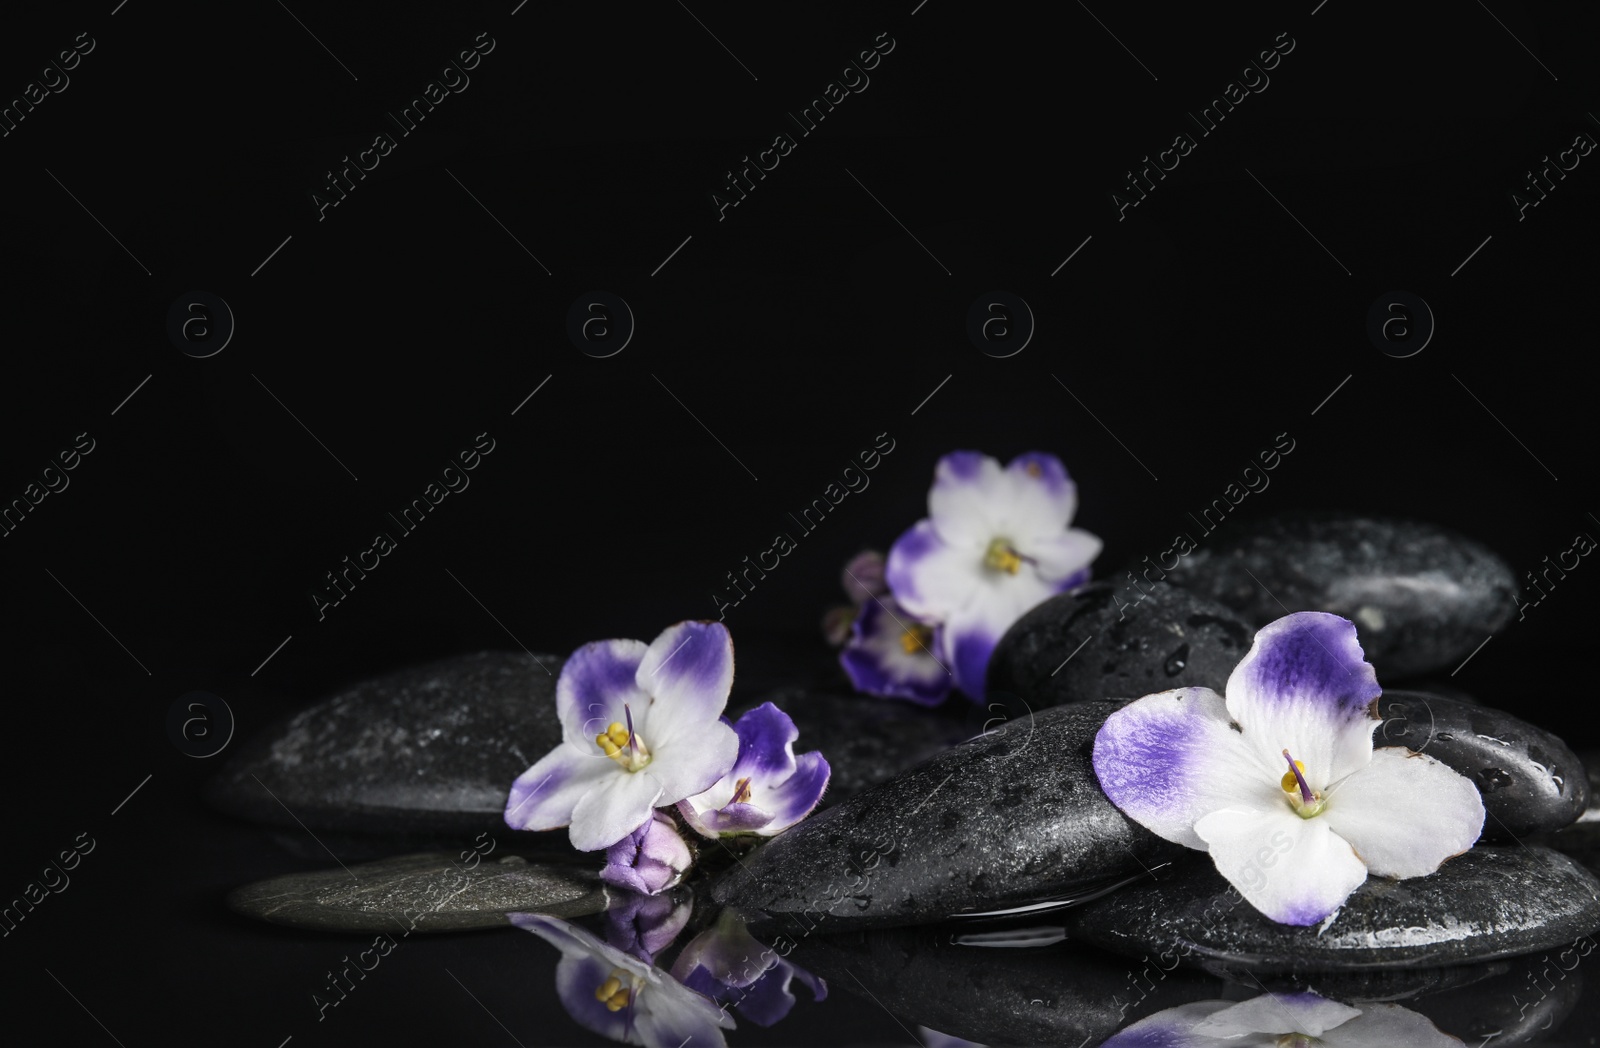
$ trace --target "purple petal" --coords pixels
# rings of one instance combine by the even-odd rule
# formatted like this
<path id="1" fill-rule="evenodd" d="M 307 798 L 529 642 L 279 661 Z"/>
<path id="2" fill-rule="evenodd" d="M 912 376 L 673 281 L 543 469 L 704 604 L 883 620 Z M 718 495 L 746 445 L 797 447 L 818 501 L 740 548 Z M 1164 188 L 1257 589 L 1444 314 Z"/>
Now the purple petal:
<path id="1" fill-rule="evenodd" d="M 1102 790 L 1120 811 L 1163 838 L 1202 851 L 1207 845 L 1193 830 L 1194 822 L 1216 810 L 1244 805 L 1251 807 L 1286 806 L 1282 798 L 1277 767 L 1261 765 L 1254 750 L 1232 729 L 1222 697 L 1205 688 L 1184 688 L 1146 696 L 1112 713 L 1096 735 L 1092 761 Z"/>
<path id="2" fill-rule="evenodd" d="M 797 978 L 808 988 L 816 1001 L 826 998 L 826 983 L 785 960 L 781 960 L 747 988 L 731 993 L 725 1000 L 735 1008 L 740 1016 L 764 1028 L 770 1027 L 788 1015 L 797 1001 L 790 988 L 791 981 Z"/>
<path id="3" fill-rule="evenodd" d="M 748 776 L 756 786 L 781 781 L 794 772 L 795 762 L 792 746 L 798 735 L 798 730 L 791 718 L 771 702 L 766 702 L 743 714 L 733 726 L 739 738 L 739 755 L 728 776 L 736 780 Z"/>
<path id="4" fill-rule="evenodd" d="M 998 529 L 996 534 L 1003 534 L 1018 542 L 1037 537 L 1060 534 L 1074 516 L 1077 502 L 1076 487 L 1059 459 L 1046 453 L 1029 452 L 1014 459 L 1006 466 L 1003 496 L 988 510 Z"/>
<path id="5" fill-rule="evenodd" d="M 715 834 L 756 832 L 771 823 L 773 816 L 769 810 L 754 804 L 741 802 L 728 804 L 700 814 L 704 824 Z"/>
<path id="6" fill-rule="evenodd" d="M 1129 1026 L 1101 1044 L 1100 1048 L 1196 1048 L 1208 1042 L 1192 1033 L 1194 1026 L 1209 1016 L 1230 1007 L 1232 1002 L 1219 1000 L 1192 1003 L 1158 1012 Z"/>
<path id="7" fill-rule="evenodd" d="M 953 685 L 953 676 L 930 651 L 906 653 L 900 639 L 906 626 L 916 622 L 891 599 L 881 598 L 864 604 L 854 624 L 850 643 L 840 655 L 840 661 L 856 690 L 873 695 L 902 698 L 924 705 L 936 705 L 944 700 Z"/>
<path id="8" fill-rule="evenodd" d="M 671 945 L 687 924 L 692 914 L 692 902 L 677 902 L 667 895 L 650 896 L 633 892 L 609 892 L 610 904 L 605 913 L 607 944 L 649 964 L 653 963 L 654 956 Z"/>
<path id="9" fill-rule="evenodd" d="M 605 640 L 582 645 L 564 664 L 557 682 L 557 707 L 566 741 L 587 752 L 601 753 L 593 740 L 612 723 L 624 721 L 624 704 L 629 704 L 636 711 L 645 710 L 650 698 L 635 685 L 635 676 L 648 648 L 641 640 Z"/>
<path id="10" fill-rule="evenodd" d="M 658 738 L 663 742 L 696 734 L 707 722 L 715 722 L 725 708 L 734 675 L 734 655 L 731 637 L 726 627 L 719 622 L 687 621 L 668 628 L 652 642 L 638 667 L 635 680 L 639 688 L 653 697 L 649 726 L 653 733 L 645 736 L 653 748 Z"/>
<path id="11" fill-rule="evenodd" d="M 854 604 L 862 604 L 872 597 L 887 593 L 885 577 L 885 555 L 873 550 L 866 550 L 856 555 L 846 566 L 841 574 L 841 583 L 846 593 Z"/>
<path id="12" fill-rule="evenodd" d="M 983 704 L 986 692 L 986 674 L 989 661 L 1003 631 L 976 625 L 963 629 L 947 626 L 940 629 L 941 641 L 939 647 L 952 671 L 956 686 L 976 703 Z"/>
<path id="13" fill-rule="evenodd" d="M 549 830 L 569 825 L 576 806 L 587 793 L 603 782 L 608 772 L 616 770 L 616 765 L 597 753 L 592 757 L 580 754 L 575 748 L 563 742 L 518 777 L 511 786 L 504 816 L 507 825 L 518 830 Z"/>
<path id="14" fill-rule="evenodd" d="M 781 832 L 805 818 L 818 804 L 826 789 L 831 773 L 829 764 L 819 751 L 811 751 L 797 756 L 795 771 L 780 785 L 762 790 L 759 796 L 762 805 L 771 811 L 770 821 L 758 831 L 767 836 Z"/>
<path id="15" fill-rule="evenodd" d="M 1323 612 L 1301 612 L 1285 616 L 1259 629 L 1249 652 L 1231 674 L 1226 689 L 1227 709 L 1264 761 L 1281 762 L 1284 749 L 1304 765 L 1306 778 L 1314 790 L 1320 790 L 1371 762 L 1373 730 L 1379 722 L 1370 706 L 1381 692 L 1372 666 L 1365 661 L 1353 622 Z"/>

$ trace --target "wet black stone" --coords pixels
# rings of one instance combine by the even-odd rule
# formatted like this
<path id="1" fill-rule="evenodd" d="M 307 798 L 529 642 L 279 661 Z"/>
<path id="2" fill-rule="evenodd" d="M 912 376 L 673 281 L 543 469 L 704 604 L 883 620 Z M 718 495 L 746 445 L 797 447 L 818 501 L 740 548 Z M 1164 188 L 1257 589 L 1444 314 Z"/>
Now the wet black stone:
<path id="1" fill-rule="evenodd" d="M 1507 563 L 1483 545 L 1433 524 L 1344 513 L 1285 514 L 1240 526 L 1239 530 L 1205 539 L 1165 577 L 1229 608 L 1257 628 L 1289 612 L 1319 609 L 1355 621 L 1364 652 L 1381 680 L 1453 669 L 1515 613 L 1516 580 Z"/>
<path id="2" fill-rule="evenodd" d="M 722 876 L 712 889 L 716 901 L 745 911 L 755 925 L 790 931 L 820 923 L 835 928 L 904 925 L 1052 900 L 1080 899 L 1145 872 L 1181 850 L 1125 818 L 1100 791 L 1090 761 L 1094 735 L 1117 702 L 1067 705 L 1010 721 L 810 818 L 766 844 Z"/>
<path id="3" fill-rule="evenodd" d="M 1481 840 L 1511 842 L 1535 833 L 1557 830 L 1576 821 L 1586 810 L 1590 795 L 1588 775 L 1583 764 L 1558 737 L 1502 711 L 1449 698 L 1417 692 L 1386 690 L 1378 701 L 1382 722 L 1373 735 L 1374 746 L 1401 746 L 1432 756 L 1470 778 L 1480 788 L 1487 815 Z"/>
<path id="4" fill-rule="evenodd" d="M 1141 963 L 1068 942 L 1025 949 L 972 945 L 958 928 L 938 926 L 807 936 L 787 955 L 790 961 L 827 979 L 831 990 L 841 990 L 878 1003 L 903 1020 L 974 1042 L 992 1045 L 1060 1045 L 1072 1048 L 1099 1044 L 1119 1028 L 1161 1010 L 1197 1001 L 1221 998 L 1225 988 L 1219 980 L 1177 967 L 1172 957 Z M 788 946 L 772 940 L 779 952 Z"/>
<path id="5" fill-rule="evenodd" d="M 986 678 L 991 700 L 1014 694 L 1034 708 L 1077 701 L 1135 697 L 1180 687 L 1203 686 L 1221 692 L 1231 671 L 1249 649 L 1255 631 L 1227 609 L 1186 590 L 1160 582 L 1146 586 L 1149 595 L 1140 600 L 1136 589 L 1101 581 L 1049 599 L 1026 614 L 1005 633 L 992 656 Z"/>
<path id="6" fill-rule="evenodd" d="M 1217 872 L 1207 856 L 1195 855 L 1158 881 L 1136 885 L 1063 914 L 1071 938 L 1133 956 L 1177 948 L 1189 962 L 1215 961 L 1240 970 L 1298 972 L 1402 966 L 1439 966 L 1478 962 L 1564 947 L 1600 928 L 1600 880 L 1569 857 L 1545 847 L 1478 847 L 1445 863 L 1434 875 L 1397 881 L 1370 876 L 1326 926 L 1303 928 L 1277 924 L 1253 909 Z"/>
<path id="7" fill-rule="evenodd" d="M 206 801 L 225 812 L 250 820 L 285 826 L 357 831 L 510 832 L 503 823 L 504 802 L 515 778 L 561 741 L 553 689 L 562 659 L 519 652 L 480 652 L 410 668 L 365 682 L 310 707 L 266 731 L 238 750 L 205 789 Z"/>
<path id="8" fill-rule="evenodd" d="M 888 700 L 864 694 L 841 694 L 791 686 L 768 694 L 729 714 L 733 720 L 748 709 L 769 701 L 789 715 L 800 733 L 794 745 L 797 753 L 820 749 L 832 770 L 822 806 L 836 804 L 870 786 L 887 780 L 951 746 L 969 739 L 984 729 L 962 710 L 929 709 L 899 700 Z"/>
<path id="9" fill-rule="evenodd" d="M 280 924 L 322 931 L 389 933 L 392 937 L 416 932 L 462 931 L 510 925 L 507 913 L 537 912 L 559 917 L 577 917 L 604 911 L 608 901 L 595 864 L 511 855 L 488 858 L 476 854 L 466 861 L 454 853 L 422 853 L 340 868 L 282 875 L 233 890 L 226 902 L 238 914 Z"/>

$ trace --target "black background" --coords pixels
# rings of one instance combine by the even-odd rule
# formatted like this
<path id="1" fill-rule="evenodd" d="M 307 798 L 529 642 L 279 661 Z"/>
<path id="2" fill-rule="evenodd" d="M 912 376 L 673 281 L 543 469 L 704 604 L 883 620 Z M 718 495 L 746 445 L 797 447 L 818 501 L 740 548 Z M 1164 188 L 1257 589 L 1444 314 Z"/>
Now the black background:
<path id="1" fill-rule="evenodd" d="M 0 145 L 4 198 L 5 371 L 0 498 L 9 503 L 77 433 L 96 441 L 69 479 L 0 543 L 8 690 L 2 781 L 10 817 L 0 893 L 16 892 L 82 830 L 99 842 L 72 880 L 3 942 L 8 1024 L 34 1027 L 53 1044 L 184 1044 L 513 1043 L 444 971 L 446 967 L 525 1043 L 588 1043 L 554 1002 L 549 947 L 519 933 L 411 941 L 325 1023 L 308 1000 L 352 941 L 252 927 L 220 907 L 232 885 L 327 860 L 201 809 L 195 792 L 217 763 L 181 755 L 164 735 L 168 706 L 194 688 L 226 697 L 242 737 L 343 684 L 410 662 L 489 647 L 564 652 L 597 637 L 652 637 L 674 620 L 717 615 L 713 594 L 881 433 L 896 443 L 870 478 L 726 617 L 737 646 L 814 660 L 841 563 L 864 545 L 882 549 L 922 514 L 935 460 L 952 449 L 1059 454 L 1080 486 L 1078 523 L 1106 539 L 1097 574 L 1161 550 L 1281 432 L 1296 448 L 1228 525 L 1292 507 L 1356 509 L 1433 519 L 1488 543 L 1521 574 L 1600 530 L 1590 469 L 1597 156 L 1584 161 L 1520 221 L 1508 194 L 1581 132 L 1598 138 L 1594 12 L 1557 4 L 1428 5 L 1420 13 L 1367 2 L 1131 7 L 1019 4 L 683 5 L 305 5 L 217 5 L 102 2 L 33 12 L 0 35 L 0 90 L 9 100 L 85 30 L 96 48 Z M 1593 571 L 1587 560 L 1450 682 L 1593 746 Z M 497 442 L 470 480 L 321 621 L 307 593 L 481 432 Z M 310 194 L 483 31 L 496 41 L 470 78 L 320 221 Z M 896 41 L 870 78 L 720 221 L 710 195 L 883 32 Z M 1295 49 L 1124 221 L 1110 197 L 1245 67 L 1286 31 Z M 743 1023 L 733 1043 L 905 1042 L 906 1031 L 878 1008 L 839 992 L 768 1032 Z M 1364 333 L 1368 305 L 1393 289 L 1424 297 L 1438 324 L 1425 351 L 1402 360 L 1379 353 Z M 1023 352 L 998 360 L 967 340 L 968 304 L 997 288 L 1027 299 L 1038 331 Z M 638 331 L 615 357 L 584 356 L 564 333 L 571 302 L 597 288 L 628 300 Z M 221 354 L 193 360 L 167 340 L 167 307 L 193 289 L 224 297 L 238 328 Z"/>

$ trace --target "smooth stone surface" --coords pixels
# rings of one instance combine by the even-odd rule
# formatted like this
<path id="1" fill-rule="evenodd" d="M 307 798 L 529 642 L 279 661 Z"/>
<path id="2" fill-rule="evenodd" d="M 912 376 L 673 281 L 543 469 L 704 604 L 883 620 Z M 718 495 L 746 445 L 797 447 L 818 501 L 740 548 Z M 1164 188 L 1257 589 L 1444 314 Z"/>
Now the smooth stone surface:
<path id="1" fill-rule="evenodd" d="M 1248 651 L 1255 631 L 1229 610 L 1186 590 L 1161 582 L 1147 585 L 1148 595 L 1140 602 L 1132 583 L 1096 582 L 1049 599 L 1023 616 L 1002 637 L 987 668 L 987 689 L 992 701 L 1013 693 L 1034 709 L 1078 701 L 1136 697 L 1181 687 L 1204 686 L 1221 693 L 1232 670 Z"/>
<path id="2" fill-rule="evenodd" d="M 982 723 L 941 709 L 929 709 L 906 702 L 859 694 L 838 694 L 791 686 L 768 694 L 729 714 L 732 720 L 751 707 L 770 701 L 793 719 L 800 733 L 794 745 L 796 754 L 820 749 L 832 769 L 828 787 L 821 803 L 824 808 L 854 795 L 869 786 L 883 782 L 936 754 L 969 739 L 983 730 Z"/>
<path id="3" fill-rule="evenodd" d="M 985 735 L 944 752 L 910 770 L 811 817 L 767 843 L 722 875 L 711 891 L 717 901 L 744 911 L 754 926 L 790 930 L 822 923 L 834 928 L 904 925 L 1058 899 L 1078 899 L 1145 872 L 1183 851 L 1125 818 L 1101 792 L 1089 761 L 1094 735 L 1117 703 L 1103 702 L 1063 706 L 999 725 Z"/>
<path id="4" fill-rule="evenodd" d="M 444 932 L 508 926 L 507 913 L 534 912 L 569 918 L 601 912 L 607 907 L 606 894 L 593 864 L 533 860 L 514 855 L 481 860 L 470 868 L 451 853 L 419 853 L 344 868 L 282 875 L 235 889 L 226 902 L 236 913 L 278 924 L 322 931 L 375 932 Z"/>
<path id="5" fill-rule="evenodd" d="M 515 778 L 562 740 L 554 705 L 554 685 L 563 660 L 519 652 L 479 652 L 402 670 L 365 682 L 310 707 L 257 736 L 238 750 L 204 791 L 207 801 L 224 812 L 254 821 L 300 828 L 376 831 L 508 831 L 503 822 L 504 803 Z"/>
<path id="6" fill-rule="evenodd" d="M 1373 735 L 1374 746 L 1402 746 L 1433 757 L 1470 778 L 1479 789 L 1487 812 L 1482 841 L 1513 842 L 1533 833 L 1552 831 L 1573 823 L 1585 812 L 1590 794 L 1588 775 L 1583 764 L 1558 737 L 1500 710 L 1417 692 L 1386 690 L 1378 701 L 1382 722 Z"/>
<path id="7" fill-rule="evenodd" d="M 1214 960 L 1237 970 L 1270 970 L 1290 973 L 1375 967 L 1439 966 L 1482 961 L 1565 946 L 1600 927 L 1600 880 L 1573 860 L 1546 847 L 1478 847 L 1445 863 L 1435 875 L 1398 881 L 1369 877 L 1322 930 L 1276 924 L 1245 902 L 1204 856 L 1196 855 L 1159 882 L 1140 884 L 1065 913 L 1064 920 L 1071 938 L 1132 956 L 1176 948 L 1192 963 Z"/>
<path id="8" fill-rule="evenodd" d="M 1517 581 L 1508 565 L 1487 547 L 1444 528 L 1426 523 L 1345 513 L 1280 514 L 1203 541 L 1167 575 L 1168 580 L 1229 607 L 1256 628 L 1291 612 L 1318 609 L 1355 621 L 1363 650 L 1381 680 L 1455 668 L 1481 643 L 1507 623 L 1516 610 Z"/>
<path id="9" fill-rule="evenodd" d="M 1087 947 L 1063 943 L 1035 948 L 1004 948 L 955 944 L 948 926 L 933 928 L 903 928 L 807 937 L 787 956 L 790 961 L 827 979 L 830 986 L 878 1003 L 904 1021 L 987 1045 L 1058 1045 L 1074 1048 L 1098 1044 L 1122 1026 L 1169 1007 L 1223 997 L 1225 988 L 1219 980 L 1182 969 L 1164 971 L 1158 963 L 1139 963 Z"/>

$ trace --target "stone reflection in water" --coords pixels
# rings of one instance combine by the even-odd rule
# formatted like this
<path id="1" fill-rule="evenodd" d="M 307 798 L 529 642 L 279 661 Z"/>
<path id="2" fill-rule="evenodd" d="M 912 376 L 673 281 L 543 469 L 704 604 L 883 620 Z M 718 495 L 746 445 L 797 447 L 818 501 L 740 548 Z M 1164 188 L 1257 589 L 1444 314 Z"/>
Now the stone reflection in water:
<path id="1" fill-rule="evenodd" d="M 983 933 L 946 925 L 807 936 L 796 942 L 774 942 L 780 949 L 791 948 L 788 958 L 866 1000 L 874 1001 L 908 1024 L 916 1024 L 965 1041 L 991 1045 L 1097 1045 L 1129 1022 L 1171 1006 L 1218 997 L 1225 985 L 1215 977 L 1179 968 L 1177 952 L 1138 959 L 1122 958 L 1092 948 L 1052 941 L 1060 935 L 1022 931 Z M 1007 943 L 1051 945 L 1005 948 Z"/>
<path id="2" fill-rule="evenodd" d="M 1331 1048 L 1460 1048 L 1462 1041 L 1439 1031 L 1425 1016 L 1399 1005 L 1373 1003 L 1357 1008 L 1308 992 L 1289 994 L 1263 994 L 1240 1003 L 1223 1000 L 1197 1002 L 1171 1008 L 1135 1023 L 1103 1044 L 1102 1048 L 1224 1048 L 1311 1048 L 1316 1045 Z"/>

